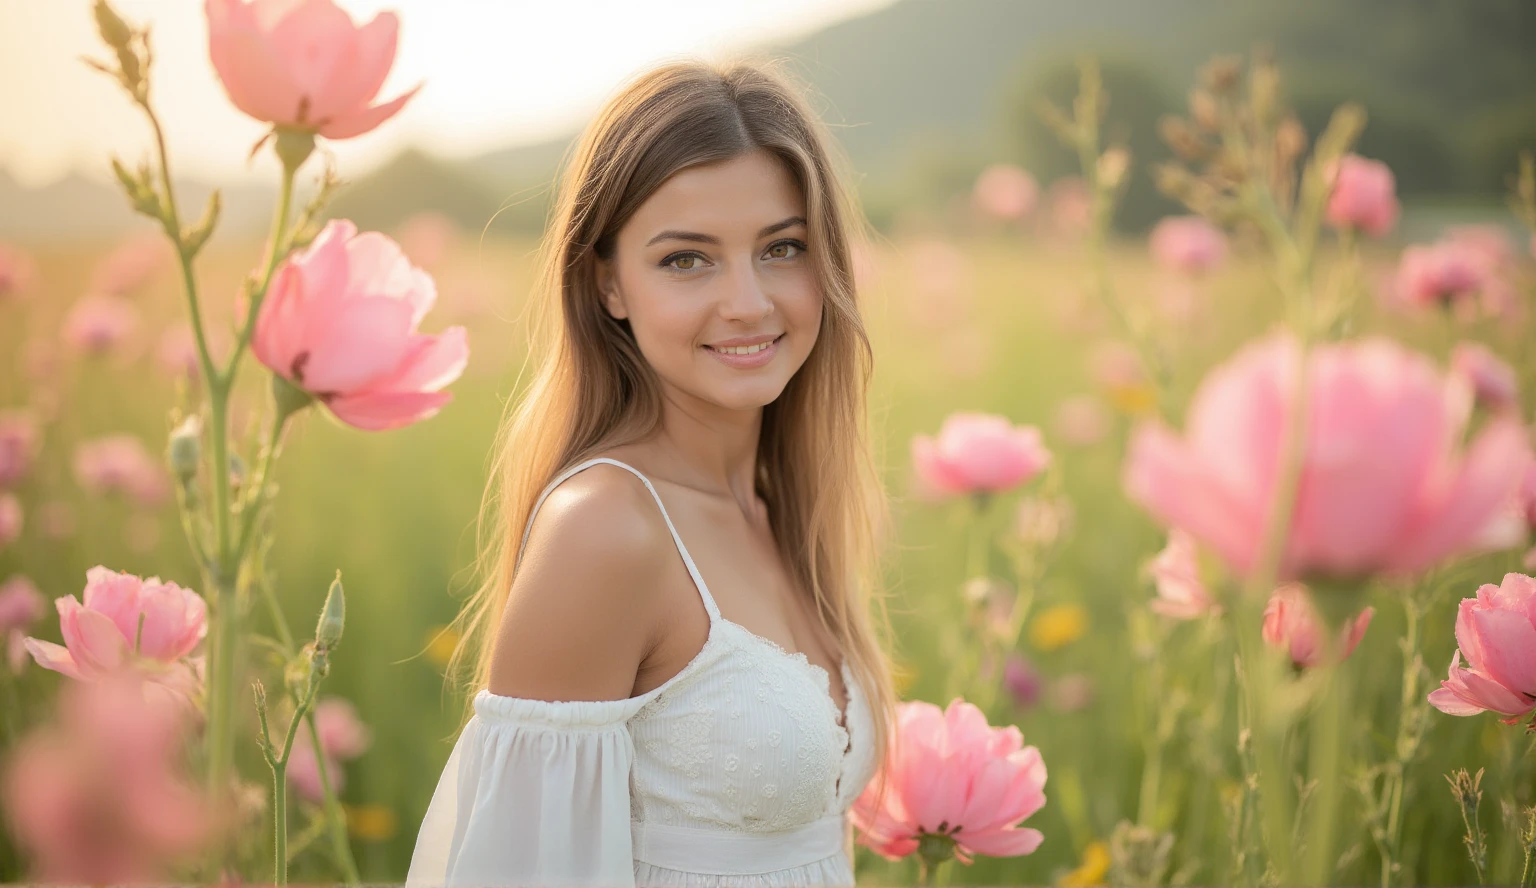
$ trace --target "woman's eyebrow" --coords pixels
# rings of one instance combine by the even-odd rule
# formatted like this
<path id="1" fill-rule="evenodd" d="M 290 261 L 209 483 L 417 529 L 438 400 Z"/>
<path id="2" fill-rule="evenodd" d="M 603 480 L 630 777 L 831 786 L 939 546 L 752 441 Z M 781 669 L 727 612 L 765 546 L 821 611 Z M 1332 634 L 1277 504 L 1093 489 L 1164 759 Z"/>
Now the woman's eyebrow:
<path id="1" fill-rule="evenodd" d="M 647 247 L 663 240 L 672 239 L 703 243 L 716 245 L 720 244 L 720 239 L 712 235 L 678 230 L 664 230 L 649 240 L 645 245 Z M 762 238 L 798 224 L 806 225 L 805 217 L 793 216 L 768 226 L 758 232 L 757 237 Z"/>

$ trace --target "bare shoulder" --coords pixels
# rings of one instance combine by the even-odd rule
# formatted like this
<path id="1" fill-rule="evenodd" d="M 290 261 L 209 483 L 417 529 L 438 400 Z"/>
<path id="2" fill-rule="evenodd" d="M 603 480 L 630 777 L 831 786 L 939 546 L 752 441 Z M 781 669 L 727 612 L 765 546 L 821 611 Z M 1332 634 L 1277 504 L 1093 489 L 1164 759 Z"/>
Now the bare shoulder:
<path id="1" fill-rule="evenodd" d="M 497 695 L 556 701 L 624 699 L 630 696 L 639 667 L 649 651 L 660 612 L 664 578 L 676 557 L 670 533 L 653 497 L 638 477 L 618 466 L 599 463 L 574 474 L 552 490 L 535 515 L 497 634 L 488 690 Z"/>

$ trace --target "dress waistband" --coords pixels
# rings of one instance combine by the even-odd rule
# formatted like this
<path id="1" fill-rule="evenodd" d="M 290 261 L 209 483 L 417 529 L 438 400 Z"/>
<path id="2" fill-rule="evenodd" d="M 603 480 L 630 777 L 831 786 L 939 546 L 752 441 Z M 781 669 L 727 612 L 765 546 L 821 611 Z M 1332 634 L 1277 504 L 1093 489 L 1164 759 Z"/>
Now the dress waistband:
<path id="1" fill-rule="evenodd" d="M 838 854 L 845 838 L 845 818 L 841 815 L 833 815 L 788 830 L 758 833 L 709 828 L 675 826 L 642 821 L 631 821 L 633 858 L 654 866 L 686 872 L 716 875 L 750 875 L 810 864 Z"/>

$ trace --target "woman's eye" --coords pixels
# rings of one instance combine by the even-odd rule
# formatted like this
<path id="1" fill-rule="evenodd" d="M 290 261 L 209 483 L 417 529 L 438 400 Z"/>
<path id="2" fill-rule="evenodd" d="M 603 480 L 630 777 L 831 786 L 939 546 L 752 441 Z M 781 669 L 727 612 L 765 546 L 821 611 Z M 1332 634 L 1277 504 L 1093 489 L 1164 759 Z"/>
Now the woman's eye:
<path id="1" fill-rule="evenodd" d="M 696 255 L 679 255 L 668 260 L 666 264 L 674 269 L 686 271 L 695 269 L 695 266 L 691 264 L 687 265 L 681 265 L 673 264 L 682 262 L 695 263 L 700 258 Z"/>
<path id="2" fill-rule="evenodd" d="M 775 243 L 769 247 L 770 254 L 775 250 L 782 248 L 791 248 L 798 251 L 791 255 L 798 255 L 806 250 L 805 245 L 797 241 L 787 240 Z M 772 258 L 791 258 L 792 256 L 777 255 Z"/>

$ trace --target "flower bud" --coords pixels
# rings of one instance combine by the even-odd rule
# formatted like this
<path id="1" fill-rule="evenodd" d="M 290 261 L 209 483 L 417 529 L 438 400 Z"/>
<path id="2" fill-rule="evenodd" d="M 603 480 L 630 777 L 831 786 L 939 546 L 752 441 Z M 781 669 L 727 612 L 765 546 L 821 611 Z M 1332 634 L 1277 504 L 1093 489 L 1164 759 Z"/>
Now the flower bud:
<path id="1" fill-rule="evenodd" d="M 1209 132 L 1218 132 L 1221 127 L 1221 119 L 1219 106 L 1215 98 L 1211 93 L 1201 89 L 1196 89 L 1190 95 L 1189 103 L 1191 116 L 1198 127 Z"/>
<path id="2" fill-rule="evenodd" d="M 202 421 L 200 414 L 191 414 L 184 419 L 171 434 L 169 441 L 169 460 L 173 472 L 183 485 L 187 484 L 196 476 L 200 462 Z"/>
<path id="3" fill-rule="evenodd" d="M 325 649 L 333 648 L 340 642 L 343 633 L 345 616 L 345 602 L 339 570 L 329 589 L 316 630 L 316 645 Z"/>
<path id="4" fill-rule="evenodd" d="M 210 236 L 218 221 L 221 209 L 221 194 L 217 189 L 211 193 L 203 216 L 195 226 L 182 232 L 183 245 L 190 255 L 194 255 L 199 252 Z"/>
<path id="5" fill-rule="evenodd" d="M 1106 150 L 1099 158 L 1097 164 L 1097 175 L 1100 186 L 1105 189 L 1111 191 L 1117 190 L 1125 180 L 1130 164 L 1130 154 L 1126 149 L 1116 147 Z"/>
<path id="6" fill-rule="evenodd" d="M 97 26 L 103 41 L 115 50 L 121 50 L 127 47 L 132 37 L 132 31 L 105 0 L 97 0 L 93 10 Z"/>

